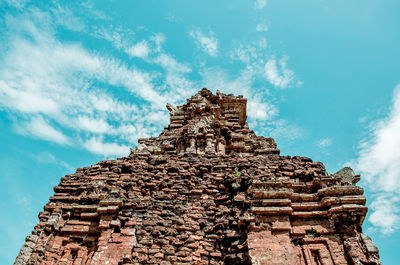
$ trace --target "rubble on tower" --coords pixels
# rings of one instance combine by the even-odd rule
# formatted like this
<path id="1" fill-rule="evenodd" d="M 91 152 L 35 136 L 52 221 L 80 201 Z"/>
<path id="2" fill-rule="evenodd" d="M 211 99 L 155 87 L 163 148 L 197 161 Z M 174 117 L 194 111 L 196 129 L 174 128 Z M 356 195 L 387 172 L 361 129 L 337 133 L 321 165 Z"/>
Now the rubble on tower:
<path id="1" fill-rule="evenodd" d="M 280 156 L 274 139 L 258 136 L 248 128 L 246 120 L 246 99 L 240 96 L 226 95 L 221 93 L 213 94 L 208 89 L 203 89 L 180 106 L 167 105 L 170 115 L 170 123 L 158 137 L 139 139 L 139 143 L 129 156 L 113 160 L 105 160 L 86 168 L 78 168 L 76 172 L 62 178 L 60 184 L 54 188 L 55 193 L 39 215 L 39 223 L 28 237 L 17 258 L 15 264 L 198 264 L 299 264 L 303 265 L 354 264 L 380 264 L 378 250 L 369 237 L 362 233 L 362 224 L 367 213 L 366 200 L 361 187 L 355 186 L 360 177 L 349 168 L 345 168 L 334 174 L 329 174 L 322 163 L 303 157 Z"/>

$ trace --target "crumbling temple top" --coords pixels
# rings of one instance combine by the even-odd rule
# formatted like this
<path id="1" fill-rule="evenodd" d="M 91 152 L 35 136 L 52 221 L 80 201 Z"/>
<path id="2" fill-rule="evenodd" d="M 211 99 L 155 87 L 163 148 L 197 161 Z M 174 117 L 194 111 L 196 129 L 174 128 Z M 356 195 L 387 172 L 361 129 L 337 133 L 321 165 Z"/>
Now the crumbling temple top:
<path id="1" fill-rule="evenodd" d="M 208 155 L 227 155 L 233 153 L 240 153 L 244 155 L 273 154 L 280 154 L 273 139 L 260 136 L 257 137 L 253 131 L 249 129 L 246 119 L 246 106 L 247 100 L 241 96 L 226 95 L 218 92 L 215 96 L 208 89 L 204 88 L 188 100 L 185 104 L 175 107 L 167 103 L 167 107 L 170 112 L 170 124 L 164 130 L 159 137 L 155 137 L 147 139 L 139 139 L 139 144 L 133 152 L 135 154 L 176 154 L 181 155 L 185 154 Z"/>
<path id="2" fill-rule="evenodd" d="M 75 173 L 65 176 L 54 189 L 55 193 L 39 214 L 39 222 L 27 238 L 14 264 L 57 264 L 61 265 L 96 264 L 243 264 L 264 265 L 268 264 L 335 265 L 381 264 L 378 250 L 369 237 L 362 233 L 362 224 L 367 213 L 366 200 L 361 187 L 355 186 L 360 177 L 347 167 L 333 174 L 328 173 L 321 162 L 314 162 L 309 158 L 297 156 L 281 156 L 273 139 L 255 135 L 246 122 L 246 98 L 219 93 L 215 95 L 207 89 L 203 89 L 180 106 L 167 105 L 171 121 L 158 137 L 139 139 L 138 144 L 128 157 L 102 161 L 91 166 L 77 169 Z"/>

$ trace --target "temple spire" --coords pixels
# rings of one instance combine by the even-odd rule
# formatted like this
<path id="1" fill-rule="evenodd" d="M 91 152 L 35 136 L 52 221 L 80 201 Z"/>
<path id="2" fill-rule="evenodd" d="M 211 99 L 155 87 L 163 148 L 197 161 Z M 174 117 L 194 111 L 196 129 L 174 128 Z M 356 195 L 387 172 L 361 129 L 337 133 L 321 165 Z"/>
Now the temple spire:
<path id="1" fill-rule="evenodd" d="M 134 154 L 169 153 L 174 154 L 209 155 L 223 155 L 235 153 L 246 154 L 280 154 L 275 142 L 273 138 L 257 137 L 253 131 L 248 128 L 246 110 L 247 99 L 242 96 L 227 95 L 219 92 L 214 95 L 208 88 L 203 88 L 193 96 L 184 104 L 176 107 L 168 103 L 166 107 L 169 111 L 170 115 L 170 123 L 161 134 L 159 138 L 153 138 L 139 139 L 139 145 L 133 151 Z"/>

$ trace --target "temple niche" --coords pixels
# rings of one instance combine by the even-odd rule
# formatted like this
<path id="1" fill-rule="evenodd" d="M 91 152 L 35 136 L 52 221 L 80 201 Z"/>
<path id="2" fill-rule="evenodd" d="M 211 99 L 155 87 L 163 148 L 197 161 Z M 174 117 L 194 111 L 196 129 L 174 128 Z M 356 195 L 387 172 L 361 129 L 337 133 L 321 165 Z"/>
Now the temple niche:
<path id="1" fill-rule="evenodd" d="M 39 221 L 21 249 L 14 264 L 56 264 L 60 265 L 103 264 L 115 265 L 126 264 L 196 264 L 200 265 L 233 264 L 344 265 L 381 264 L 378 250 L 369 237 L 362 233 L 362 225 L 367 212 L 366 201 L 362 188 L 356 185 L 360 178 L 351 168 L 346 167 L 333 174 L 328 173 L 323 164 L 301 156 L 281 156 L 274 139 L 269 137 L 258 136 L 248 127 L 246 113 L 247 100 L 241 96 L 228 95 L 203 89 L 179 106 L 167 105 L 170 115 L 170 122 L 158 137 L 142 138 L 128 156 L 112 160 L 105 160 L 93 165 L 77 169 L 75 173 L 66 175 L 54 189 L 54 194 L 39 215 Z"/>

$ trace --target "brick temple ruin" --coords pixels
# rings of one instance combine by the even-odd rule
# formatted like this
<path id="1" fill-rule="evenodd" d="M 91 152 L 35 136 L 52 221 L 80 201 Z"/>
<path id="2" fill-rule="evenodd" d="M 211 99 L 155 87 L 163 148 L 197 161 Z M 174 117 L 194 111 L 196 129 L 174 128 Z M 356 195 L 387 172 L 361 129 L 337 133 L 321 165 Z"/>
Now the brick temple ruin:
<path id="1" fill-rule="evenodd" d="M 241 96 L 226 95 L 221 93 L 215 95 L 207 89 L 203 89 L 180 106 L 167 105 L 170 115 L 170 123 L 158 137 L 139 139 L 139 143 L 128 157 L 102 161 L 89 167 L 79 168 L 74 174 L 66 175 L 54 189 L 55 193 L 39 215 L 39 221 L 21 249 L 14 264 L 53 264 L 66 265 L 75 264 L 251 264 L 257 265 L 272 264 L 291 264 L 308 265 L 381 264 L 377 248 L 368 236 L 362 234 L 362 224 L 367 213 L 366 200 L 361 187 L 355 186 L 359 179 L 350 168 L 345 168 L 334 174 L 328 173 L 321 162 L 314 162 L 309 158 L 297 156 L 281 156 L 274 139 L 258 136 L 249 128 L 246 119 L 246 99 Z"/>

